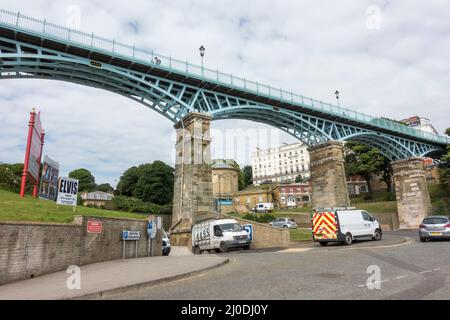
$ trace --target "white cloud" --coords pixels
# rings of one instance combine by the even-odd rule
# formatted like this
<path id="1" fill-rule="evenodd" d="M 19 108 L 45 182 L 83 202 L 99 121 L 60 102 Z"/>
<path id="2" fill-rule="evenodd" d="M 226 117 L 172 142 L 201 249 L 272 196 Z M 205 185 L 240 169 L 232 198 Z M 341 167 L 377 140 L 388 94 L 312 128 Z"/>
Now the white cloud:
<path id="1" fill-rule="evenodd" d="M 448 13 L 446 1 L 301 1 L 184 1 L 92 1 L 0 0 L 0 7 L 66 25 L 70 17 L 67 9 L 74 5 L 79 6 L 81 29 L 114 39 L 195 63 L 200 63 L 198 48 L 201 44 L 206 47 L 205 66 L 242 76 L 326 101 L 334 101 L 333 91 L 337 89 L 341 92 L 341 104 L 356 110 L 386 117 L 399 118 L 415 115 L 427 116 L 441 133 L 450 123 L 450 90 L 450 49 Z M 3 80 L 0 85 L 0 161 L 8 162 L 23 161 L 23 155 L 28 113 L 32 107 L 39 107 L 48 138 L 44 152 L 61 162 L 63 173 L 82 166 L 91 170 L 97 178 L 97 182 L 113 182 L 130 166 L 159 159 L 172 163 L 174 138 L 172 124 L 167 119 L 135 102 L 109 92 L 66 83 L 37 80 Z M 219 121 L 212 124 L 222 132 L 233 129 L 237 132 L 249 128 L 270 128 L 266 126 L 246 121 Z M 367 29 L 367 10 L 370 5 L 377 5 L 381 10 L 380 29 Z M 278 142 L 292 142 L 293 138 L 281 133 Z M 260 143 L 264 146 L 266 139 L 261 138 Z"/>

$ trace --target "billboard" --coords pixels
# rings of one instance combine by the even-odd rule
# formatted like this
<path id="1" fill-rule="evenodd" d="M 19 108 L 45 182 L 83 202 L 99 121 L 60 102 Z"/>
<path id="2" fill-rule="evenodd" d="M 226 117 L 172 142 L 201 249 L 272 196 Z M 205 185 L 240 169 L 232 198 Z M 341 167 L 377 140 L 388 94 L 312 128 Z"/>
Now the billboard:
<path id="1" fill-rule="evenodd" d="M 40 113 L 36 113 L 34 109 L 30 114 L 29 126 L 28 131 L 26 148 L 25 152 L 24 169 L 21 182 L 20 196 L 24 198 L 26 189 L 27 177 L 33 185 L 33 197 L 36 197 L 38 193 L 39 181 L 40 176 L 39 176 L 42 151 L 43 146 L 44 142 L 44 131 L 42 128 L 40 117 Z"/>
<path id="2" fill-rule="evenodd" d="M 56 201 L 57 197 L 58 180 L 59 172 L 59 164 L 55 161 L 46 155 L 45 155 L 42 169 L 42 173 L 40 181 L 39 197 L 42 198 L 54 201 Z"/>
<path id="3" fill-rule="evenodd" d="M 35 115 L 35 121 L 32 132 L 30 149 L 28 163 L 28 170 L 30 175 L 36 182 L 39 181 L 39 176 L 40 164 L 42 148 L 42 138 L 43 134 L 41 121 L 40 118 L 40 112 Z"/>
<path id="4" fill-rule="evenodd" d="M 58 189 L 57 200 L 57 204 L 66 205 L 76 206 L 77 204 L 77 198 L 79 181 L 76 179 L 61 177 L 60 179 L 59 177 Z"/>

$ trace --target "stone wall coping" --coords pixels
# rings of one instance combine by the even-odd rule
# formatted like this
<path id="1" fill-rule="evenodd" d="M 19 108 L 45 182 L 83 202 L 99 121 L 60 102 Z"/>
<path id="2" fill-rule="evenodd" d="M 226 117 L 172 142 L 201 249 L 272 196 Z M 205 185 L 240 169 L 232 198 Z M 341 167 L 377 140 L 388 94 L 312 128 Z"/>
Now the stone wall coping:
<path id="1" fill-rule="evenodd" d="M 314 152 L 322 149 L 333 148 L 333 147 L 342 149 L 344 145 L 344 143 L 340 141 L 339 141 L 331 140 L 333 141 L 329 141 L 316 145 L 314 145 L 308 148 L 307 149 L 308 152 Z"/>
<path id="2" fill-rule="evenodd" d="M 79 225 L 72 222 L 72 223 L 45 222 L 39 221 L 0 221 L 0 225 L 9 225 L 36 226 L 46 226 L 53 227 L 57 226 L 68 227 L 79 227 Z"/>
<path id="3" fill-rule="evenodd" d="M 81 223 L 77 221 L 77 217 L 82 217 L 82 219 L 86 219 L 109 220 L 115 220 L 130 221 L 145 222 L 147 221 L 146 217 L 145 219 L 125 218 L 107 217 L 91 216 L 75 216 L 73 222 L 66 223 L 56 222 L 33 221 L 0 221 L 0 225 L 4 224 L 5 225 L 28 225 L 33 226 L 37 225 L 46 226 L 59 226 L 76 227 L 80 225 Z"/>
<path id="4" fill-rule="evenodd" d="M 251 220 L 247 220 L 239 217 L 235 217 L 230 215 L 220 214 L 218 214 L 218 216 L 224 219 L 234 219 L 248 222 L 250 224 L 255 224 L 263 227 L 267 227 L 277 231 L 281 231 L 281 232 L 285 231 L 289 231 L 287 229 L 279 228 L 271 226 L 267 224 L 262 223 Z"/>
<path id="5" fill-rule="evenodd" d="M 406 165 L 411 163 L 420 162 L 422 165 L 423 163 L 423 159 L 419 157 L 411 157 L 411 158 L 396 160 L 397 161 L 392 161 L 391 164 L 393 166 L 399 166 Z"/>
<path id="6" fill-rule="evenodd" d="M 193 119 L 198 118 L 203 119 L 201 120 L 211 121 L 212 119 L 213 118 L 209 115 L 202 113 L 195 112 L 191 112 L 183 118 L 177 123 L 174 126 L 175 129 L 178 129 L 182 127 L 182 122 L 184 122 L 184 126 L 186 127 Z"/>

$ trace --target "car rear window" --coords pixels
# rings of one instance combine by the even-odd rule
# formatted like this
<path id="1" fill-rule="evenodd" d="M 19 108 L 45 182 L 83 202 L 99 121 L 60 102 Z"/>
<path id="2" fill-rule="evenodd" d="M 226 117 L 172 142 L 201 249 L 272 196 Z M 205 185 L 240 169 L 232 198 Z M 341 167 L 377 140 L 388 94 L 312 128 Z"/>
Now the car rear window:
<path id="1" fill-rule="evenodd" d="M 295 219 L 291 218 L 287 220 L 291 221 L 289 222 L 295 222 Z"/>
<path id="2" fill-rule="evenodd" d="M 423 220 L 423 224 L 444 224 L 448 222 L 448 219 L 444 218 L 426 218 Z"/>

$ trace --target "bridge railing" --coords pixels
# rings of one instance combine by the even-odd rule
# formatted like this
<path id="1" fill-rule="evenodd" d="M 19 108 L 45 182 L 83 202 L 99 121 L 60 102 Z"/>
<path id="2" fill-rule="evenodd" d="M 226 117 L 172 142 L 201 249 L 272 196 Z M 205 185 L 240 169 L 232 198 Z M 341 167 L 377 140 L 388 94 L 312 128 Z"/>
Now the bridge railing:
<path id="1" fill-rule="evenodd" d="M 9 26 L 29 32 L 40 34 L 44 34 L 48 37 L 75 44 L 88 49 L 102 50 L 108 54 L 131 59 L 144 64 L 152 64 L 159 68 L 166 69 L 204 80 L 216 82 L 223 85 L 229 86 L 285 102 L 299 105 L 303 107 L 371 125 L 440 143 L 449 143 L 447 138 L 411 128 L 386 119 L 378 118 L 346 108 L 334 105 L 278 88 L 252 81 L 230 74 L 207 68 L 150 51 L 141 49 L 112 40 L 96 36 L 92 33 L 87 33 L 72 29 L 42 20 L 22 15 L 18 12 L 12 12 L 0 8 L 0 23 Z"/>

